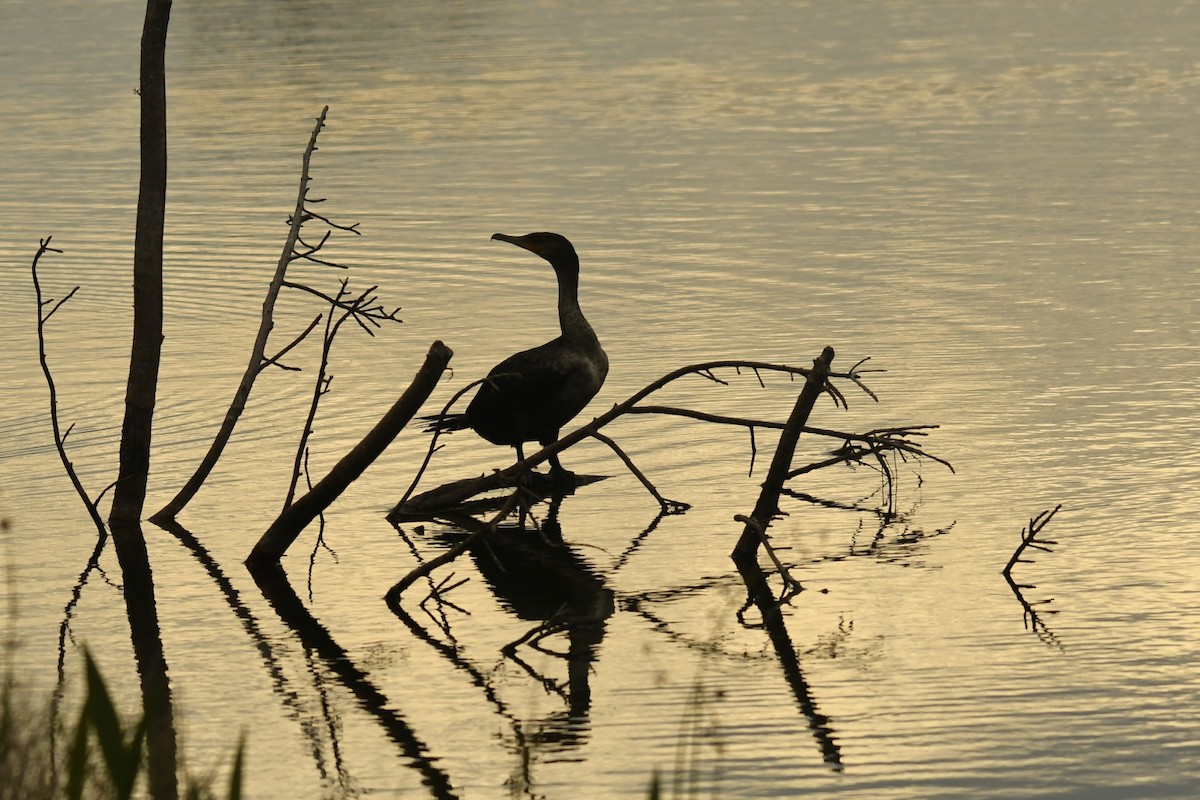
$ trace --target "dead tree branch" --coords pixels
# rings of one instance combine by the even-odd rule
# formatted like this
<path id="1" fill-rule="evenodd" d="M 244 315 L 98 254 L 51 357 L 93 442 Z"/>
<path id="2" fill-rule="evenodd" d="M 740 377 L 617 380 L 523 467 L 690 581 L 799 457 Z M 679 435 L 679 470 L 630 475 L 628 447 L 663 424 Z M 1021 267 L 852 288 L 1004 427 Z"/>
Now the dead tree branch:
<path id="1" fill-rule="evenodd" d="M 266 356 L 266 346 L 274 325 L 274 310 L 282 288 L 290 288 L 317 296 L 331 305 L 331 319 L 335 309 L 346 313 L 357 325 L 371 335 L 386 322 L 399 323 L 399 308 L 388 310 L 372 294 L 377 287 L 371 287 L 356 298 L 348 298 L 344 282 L 337 297 L 287 278 L 287 269 L 292 263 L 299 261 L 319 266 L 346 269 L 343 265 L 317 255 L 330 240 L 334 230 L 361 235 L 357 224 L 346 225 L 335 222 L 325 215 L 312 211 L 311 206 L 325 200 L 309 196 L 312 154 L 317 150 L 317 139 L 324 126 L 328 110 L 326 105 L 317 119 L 302 157 L 301 178 L 294 209 L 287 219 L 289 230 L 264 300 L 260 324 L 247 366 L 217 434 L 193 475 L 174 497 L 153 519 L 160 522 L 173 519 L 194 497 L 221 456 L 246 405 L 258 374 L 272 366 L 291 371 L 299 370 L 281 363 L 283 356 L 301 343 L 319 325 L 320 317 L 314 319 L 307 328 L 273 356 Z M 318 241 L 310 242 L 303 237 L 303 225 L 315 219 L 327 227 Z M 288 498 L 294 496 L 295 478 Z"/>
<path id="2" fill-rule="evenodd" d="M 118 475 L 109 515 L 120 560 L 125 562 L 121 531 L 134 530 L 142 517 L 150 468 L 152 431 L 163 338 L 163 250 L 168 168 L 165 60 L 167 35 L 171 6 L 170 0 L 148 0 L 140 45 L 139 92 L 140 101 L 139 184 L 135 227 L 133 265 L 133 329 L 118 461 Z"/>
<path id="3" fill-rule="evenodd" d="M 757 502 L 752 513 L 746 521 L 742 534 L 732 554 L 735 561 L 754 557 L 760 543 L 766 541 L 766 529 L 779 513 L 778 503 L 780 494 L 787 476 L 798 439 L 818 396 L 823 392 L 831 372 L 830 366 L 834 356 L 833 348 L 826 346 L 819 357 L 814 360 L 814 365 L 796 402 L 778 444 Z"/>
<path id="4" fill-rule="evenodd" d="M 364 330 L 373 335 L 371 328 L 380 328 L 386 322 L 402 323 L 397 316 L 399 307 L 389 311 L 371 295 L 378 287 L 374 286 L 364 292 L 363 296 L 370 296 L 369 299 L 358 302 L 344 299 L 344 295 L 331 296 L 305 284 L 285 280 L 283 286 L 316 296 L 335 308 L 353 312 L 355 320 Z"/>
<path id="5" fill-rule="evenodd" d="M 246 560 L 247 566 L 253 570 L 277 563 L 302 530 L 340 495 L 387 447 L 418 411 L 435 387 L 453 354 L 441 341 L 435 341 L 411 384 L 369 433 L 339 461 L 335 467 L 305 495 L 287 507 L 261 537 Z"/>
<path id="6" fill-rule="evenodd" d="M 53 440 L 63 466 L 73 486 L 98 530 L 102 542 L 107 538 L 107 529 L 98 509 L 99 496 L 94 500 L 89 496 L 65 450 L 65 443 L 73 426 L 69 427 L 66 432 L 62 432 L 58 412 L 57 389 L 48 363 L 45 339 L 45 328 L 48 321 L 79 290 L 77 285 L 59 300 L 44 299 L 38 274 L 39 261 L 47 253 L 60 253 L 64 251 L 50 246 L 51 237 L 40 240 L 39 247 L 32 261 L 31 271 L 38 311 L 37 332 L 39 359 L 49 392 L 49 406 Z"/>
<path id="7" fill-rule="evenodd" d="M 325 125 L 328 106 L 325 106 L 317 119 L 302 157 L 302 168 L 295 208 L 290 218 L 289 232 L 264 300 L 259 329 L 245 370 L 217 434 L 195 472 L 169 503 L 153 516 L 154 521 L 173 520 L 197 493 L 221 456 L 245 407 L 257 376 L 267 365 L 277 363 L 278 356 L 269 360 L 265 358 L 266 345 L 274 324 L 274 309 L 285 278 L 287 267 L 293 260 L 302 224 L 306 217 L 305 207 L 309 190 L 311 157 L 316 150 L 317 137 Z"/>
<path id="8" fill-rule="evenodd" d="M 315 329 L 322 319 L 324 315 L 318 315 L 310 322 L 308 326 L 287 345 L 279 351 L 276 355 L 265 360 L 263 364 L 264 368 L 268 366 L 275 366 L 287 371 L 299 371 L 299 367 L 289 367 L 279 362 L 281 358 L 297 346 Z"/>
<path id="9" fill-rule="evenodd" d="M 809 377 L 812 369 L 765 362 L 738 360 L 721 360 L 686 366 L 673 371 L 648 385 L 608 411 L 544 448 L 505 469 L 483 476 L 456 481 L 405 499 L 392 510 L 392 515 L 428 515 L 457 506 L 475 495 L 509 486 L 521 474 L 594 434 L 612 421 L 631 411 L 646 397 L 685 376 L 694 375 L 719 383 L 726 383 L 715 375 L 714 369 L 746 369 Z M 858 377 L 849 373 L 828 373 L 830 377 L 853 379 Z M 836 403 L 841 394 L 833 395 Z"/>
<path id="10" fill-rule="evenodd" d="M 1055 540 L 1036 540 L 1038 535 L 1061 508 L 1059 503 L 1054 509 L 1043 511 L 1030 520 L 1028 527 L 1022 529 L 1020 542 L 1002 571 L 1003 576 L 1011 579 L 1011 570 L 1017 563 L 1034 563 L 1034 560 L 1021 557 L 1027 548 L 1033 548 L 1047 553 L 1052 552 L 1052 547 L 1058 544 Z M 1037 588 L 1033 585 L 1018 584 L 1019 588 Z"/>
<path id="11" fill-rule="evenodd" d="M 408 488 L 394 509 L 398 509 L 405 506 L 406 502 L 415 490 L 428 467 L 434 453 L 440 448 L 437 443 L 442 431 L 438 424 L 434 424 L 432 428 L 433 434 L 425 456 L 413 479 Z M 439 413 L 436 418 L 439 422 L 444 419 L 453 405 L 469 390 L 490 380 L 486 377 L 469 384 L 455 393 Z"/>
<path id="12" fill-rule="evenodd" d="M 943 465 L 953 473 L 954 469 L 950 462 L 929 453 L 909 440 L 913 436 L 927 436 L 926 431 L 938 429 L 939 425 L 915 425 L 875 430 L 859 434 L 805 425 L 801 432 L 841 440 L 847 443 L 857 442 L 868 446 L 864 448 L 849 448 L 841 455 L 826 462 L 796 469 L 788 474 L 789 479 L 821 467 L 828 466 L 845 461 L 860 461 L 868 455 L 893 450 L 934 461 Z M 655 414 L 684 417 L 710 423 L 746 427 L 753 433 L 755 428 L 784 430 L 787 423 L 715 414 L 680 407 L 648 405 L 629 408 L 627 414 Z"/>
<path id="13" fill-rule="evenodd" d="M 632 474 L 636 477 L 659 504 L 662 512 L 666 514 L 675 514 L 682 513 L 690 508 L 689 504 L 664 498 L 656 488 L 636 466 L 629 457 L 615 441 L 598 431 L 594 431 L 591 436 L 605 444 L 619 457 Z"/>
<path id="14" fill-rule="evenodd" d="M 328 372 L 329 360 L 334 340 L 342 325 L 349 319 L 356 317 L 363 305 L 372 301 L 371 293 L 374 287 L 363 292 L 355 299 L 344 305 L 341 301 L 349 295 L 347 279 L 343 279 L 336 298 L 325 318 L 326 322 L 322 340 L 322 350 L 317 375 L 314 381 L 309 410 L 303 426 L 294 461 L 292 474 L 284 505 L 285 510 L 291 504 L 294 498 L 305 458 L 308 452 L 308 440 L 311 434 L 321 398 L 328 392 L 332 377 Z M 341 315 L 334 319 L 334 307 L 340 307 L 345 309 Z"/>

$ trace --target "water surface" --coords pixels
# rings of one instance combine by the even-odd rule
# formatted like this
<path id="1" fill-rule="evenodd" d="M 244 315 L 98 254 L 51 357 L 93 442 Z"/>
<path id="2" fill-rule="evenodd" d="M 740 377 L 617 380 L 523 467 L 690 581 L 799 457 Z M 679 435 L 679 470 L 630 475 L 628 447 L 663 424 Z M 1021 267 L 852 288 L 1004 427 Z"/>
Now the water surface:
<path id="1" fill-rule="evenodd" d="M 652 772 L 694 780 L 695 795 L 858 797 L 1193 797 L 1200 771 L 1196 534 L 1198 216 L 1200 6 L 1194 3 L 720 3 L 222 3 L 175 4 L 168 49 L 171 168 L 167 230 L 167 327 L 149 507 L 166 502 L 197 461 L 233 395 L 295 196 L 300 154 L 322 105 L 332 108 L 315 162 L 314 192 L 337 221 L 359 224 L 364 236 L 336 235 L 326 252 L 403 313 L 403 327 L 338 339 L 312 457 L 316 471 L 333 464 L 402 392 L 434 338 L 455 348 L 454 372 L 431 401 L 438 406 L 505 355 L 554 336 L 552 273 L 540 261 L 487 237 L 546 228 L 570 236 L 583 260 L 583 304 L 614 365 L 592 415 L 681 364 L 723 357 L 807 363 L 828 343 L 843 367 L 870 356 L 879 403 L 852 391 L 847 413 L 819 404 L 816 424 L 858 430 L 904 423 L 940 424 L 925 444 L 957 467 L 954 475 L 929 462 L 903 468 L 895 521 L 881 526 L 877 476 L 865 468 L 819 473 L 793 487 L 827 502 L 787 501 L 774 535 L 807 588 L 783 614 L 811 704 L 800 703 L 765 630 L 737 622 L 746 591 L 727 556 L 754 501 L 771 438 L 760 431 L 753 478 L 746 432 L 669 419 L 630 419 L 610 431 L 665 494 L 694 508 L 655 523 L 657 506 L 599 443 L 572 449 L 570 467 L 614 477 L 565 500 L 558 512 L 570 562 L 614 598 L 586 678 L 589 704 L 563 659 L 525 649 L 519 663 L 499 651 L 533 626 L 516 600 L 463 560 L 448 636 L 408 598 L 421 639 L 380 598 L 415 563 L 412 549 L 382 517 L 410 482 L 428 439 L 409 431 L 329 512 L 322 550 L 309 533 L 284 562 L 296 592 L 464 797 L 642 797 Z M 42 264 L 51 295 L 82 287 L 48 332 L 73 459 L 93 494 L 113 478 L 127 354 L 136 163 L 138 3 L 0 3 L 0 54 L 7 85 L 1 329 L 8 370 L 0 420 L 0 504 L 14 525 L 4 544 L 18 601 L 16 665 L 33 691 L 54 688 L 63 612 L 95 539 L 51 448 L 27 267 L 42 235 L 66 251 Z M 198 772 L 226 760 L 239 729 L 247 730 L 252 797 L 424 796 L 422 773 L 322 655 L 265 600 L 240 563 L 281 505 L 317 353 L 310 347 L 293 358 L 306 372 L 265 374 L 226 457 L 182 520 L 210 561 L 156 528 L 148 532 L 183 750 Z M 132 710 L 137 693 L 116 560 L 107 550 L 71 613 L 64 675 L 73 693 L 87 642 Z M 694 378 L 663 399 L 716 412 L 783 418 L 799 384 L 730 374 L 727 388 Z M 999 573 L 1030 516 L 1063 503 L 1047 534 L 1060 546 L 1018 570 L 1032 600 L 1054 599 L 1039 637 Z M 461 433 L 435 459 L 429 484 L 505 466 L 507 453 Z M 280 338 L 321 310 L 297 295 L 281 309 Z M 403 529 L 424 559 L 449 545 L 444 529 Z M 830 443 L 804 439 L 798 459 L 823 457 Z"/>

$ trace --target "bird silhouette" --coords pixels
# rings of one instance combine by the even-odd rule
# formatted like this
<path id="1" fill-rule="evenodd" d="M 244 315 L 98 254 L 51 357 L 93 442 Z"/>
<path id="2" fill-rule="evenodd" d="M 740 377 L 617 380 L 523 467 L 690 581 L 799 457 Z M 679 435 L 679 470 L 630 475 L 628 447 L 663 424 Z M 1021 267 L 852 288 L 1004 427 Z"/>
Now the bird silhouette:
<path id="1" fill-rule="evenodd" d="M 560 335 L 548 343 L 507 357 L 492 369 L 463 414 L 427 418 L 431 430 L 453 431 L 470 428 L 490 443 L 515 447 L 518 460 L 524 460 L 523 444 L 532 441 L 544 446 L 557 440 L 561 428 L 575 417 L 599 391 L 608 373 L 608 359 L 578 303 L 579 261 L 574 248 L 566 238 L 556 233 L 534 232 L 520 237 L 497 233 L 490 238 L 511 243 L 538 255 L 550 263 L 557 276 Z M 566 473 L 556 454 L 550 457 L 551 473 Z"/>

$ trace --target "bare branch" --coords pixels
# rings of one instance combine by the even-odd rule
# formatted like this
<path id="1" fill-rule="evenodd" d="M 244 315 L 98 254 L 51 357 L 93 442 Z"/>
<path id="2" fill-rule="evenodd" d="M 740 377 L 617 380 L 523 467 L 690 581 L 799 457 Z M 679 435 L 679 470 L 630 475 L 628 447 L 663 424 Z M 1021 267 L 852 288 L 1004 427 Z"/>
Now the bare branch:
<path id="1" fill-rule="evenodd" d="M 332 230 L 326 230 L 318 243 L 314 245 L 310 245 L 304 240 L 302 235 L 298 235 L 297 240 L 298 244 L 306 248 L 306 252 L 303 253 L 297 252 L 293 254 L 299 256 L 310 255 L 314 254 L 318 251 L 328 242 L 332 235 Z"/>
<path id="2" fill-rule="evenodd" d="M 852 381 L 864 392 L 878 403 L 878 398 L 874 392 L 866 386 L 861 379 L 861 375 L 865 373 L 882 373 L 887 371 L 881 368 L 873 369 L 860 369 L 861 366 L 871 359 L 869 356 L 862 359 L 851 367 L 844 375 L 840 376 Z"/>
<path id="3" fill-rule="evenodd" d="M 301 260 L 321 266 L 325 266 L 337 269 L 346 270 L 350 268 L 346 265 L 322 259 L 319 259 L 309 254 L 297 253 L 293 253 L 291 257 L 292 261 Z"/>
<path id="4" fill-rule="evenodd" d="M 288 352 L 300 344 L 316 327 L 320 322 L 323 315 L 317 315 L 311 323 L 290 343 L 278 352 L 275 356 L 264 360 L 260 367 L 260 371 L 268 366 L 274 365 L 286 370 L 298 370 L 298 368 L 293 368 L 287 367 L 279 363 L 279 359 Z"/>
<path id="5" fill-rule="evenodd" d="M 374 427 L 309 492 L 285 509 L 262 536 L 245 561 L 252 570 L 276 564 L 302 530 L 345 490 L 387 447 L 412 418 L 434 389 L 453 353 L 441 341 L 435 341 L 431 347 L 422 366 L 410 385 Z"/>
<path id="6" fill-rule="evenodd" d="M 643 485 L 659 504 L 663 512 L 667 514 L 678 514 L 690 508 L 689 504 L 664 498 L 615 441 L 598 431 L 593 431 L 590 436 L 609 446 L 623 462 L 630 471 Z"/>
<path id="7" fill-rule="evenodd" d="M 861 442 L 873 446 L 882 446 L 883 450 L 903 451 L 920 458 L 926 458 L 941 464 L 954 473 L 953 465 L 946 460 L 931 454 L 909 441 L 906 437 L 927 435 L 924 431 L 938 429 L 939 425 L 916 425 L 876 430 L 860 434 L 805 425 L 802 432 L 845 441 Z M 657 414 L 683 417 L 711 423 L 746 427 L 751 430 L 751 446 L 754 451 L 753 429 L 760 428 L 783 430 L 787 424 L 776 421 L 719 415 L 690 409 L 668 406 L 647 405 L 631 407 L 625 413 L 636 414 Z M 802 468 L 789 474 L 788 479 L 812 470 L 808 468 Z M 859 455 L 866 455 L 869 451 L 862 451 Z M 837 461 L 860 459 L 844 458 Z"/>
<path id="8" fill-rule="evenodd" d="M 39 360 L 49 391 L 49 407 L 53 440 L 60 459 L 73 486 L 97 528 L 102 542 L 107 538 L 107 529 L 98 509 L 99 498 L 92 500 L 87 493 L 65 449 L 66 440 L 74 426 L 69 426 L 66 433 L 62 433 L 58 413 L 57 389 L 47 359 L 45 339 L 45 329 L 47 321 L 56 312 L 73 296 L 79 287 L 74 288 L 47 313 L 42 311 L 51 301 L 44 301 L 38 274 L 38 267 L 42 256 L 48 253 L 62 253 L 63 251 L 50 246 L 51 237 L 40 240 L 39 247 L 32 260 L 31 271 L 38 311 L 37 332 Z"/>
<path id="9" fill-rule="evenodd" d="M 192 476 L 170 502 L 152 517 L 153 521 L 173 520 L 197 493 L 216 464 L 229 440 L 247 402 L 256 378 L 263 368 L 266 344 L 274 324 L 273 312 L 281 288 L 284 284 L 287 268 L 292 259 L 305 217 L 305 206 L 309 190 L 311 161 L 319 135 L 325 124 L 329 106 L 325 106 L 317 118 L 303 155 L 300 179 L 294 210 L 289 219 L 289 230 L 264 300 L 260 323 L 247 365 L 216 436 Z"/>
<path id="10" fill-rule="evenodd" d="M 1054 509 L 1043 511 L 1030 520 L 1028 527 L 1022 530 L 1020 543 L 1001 572 L 1023 609 L 1023 617 L 1026 628 L 1032 630 L 1044 643 L 1062 649 L 1062 645 L 1043 619 L 1041 613 L 1055 614 L 1056 610 L 1043 608 L 1053 602 L 1053 598 L 1032 603 L 1023 596 L 1022 589 L 1037 588 L 1032 584 L 1017 584 L 1011 576 L 1011 569 L 1018 563 L 1033 563 L 1033 559 L 1020 558 L 1025 550 L 1030 547 L 1049 553 L 1057 542 L 1050 540 L 1036 538 L 1062 506 L 1058 504 Z"/>
<path id="11" fill-rule="evenodd" d="M 684 376 L 697 375 L 721 384 L 727 383 L 715 375 L 714 369 L 757 369 L 763 371 L 808 376 L 812 369 L 765 362 L 738 360 L 720 360 L 686 366 L 675 370 L 648 385 L 610 410 L 537 452 L 499 472 L 477 478 L 457 481 L 409 498 L 392 509 L 394 514 L 407 515 L 412 514 L 421 515 L 455 506 L 481 492 L 490 491 L 505 485 L 522 472 L 532 468 L 581 441 L 622 415 L 631 412 L 643 399 Z M 830 373 L 830 377 L 850 377 L 844 373 Z"/>
<path id="12" fill-rule="evenodd" d="M 75 286 L 61 299 L 56 303 L 50 311 L 42 316 L 42 323 L 48 322 L 51 317 L 68 301 L 76 294 L 80 287 Z M 39 303 L 39 305 L 45 305 L 54 301 L 45 301 L 45 303 Z M 61 253 L 61 250 L 55 250 L 51 251 Z"/>
<path id="13" fill-rule="evenodd" d="M 833 349 L 827 346 L 817 358 L 796 401 L 775 451 L 754 510 L 745 521 L 744 529 L 731 555 L 735 561 L 753 559 L 772 519 L 779 514 L 779 496 L 785 482 L 799 437 L 816 401 L 829 377 L 831 364 L 834 357 Z"/>
<path id="14" fill-rule="evenodd" d="M 312 218 L 320 221 L 332 228 L 360 235 L 362 234 L 358 229 L 359 222 L 351 225 L 345 225 L 333 222 L 330 218 L 309 210 L 306 213 Z M 324 202 L 323 198 L 319 200 L 309 201 L 312 202 Z"/>
<path id="15" fill-rule="evenodd" d="M 366 301 L 373 287 L 360 294 L 358 298 L 350 302 L 349 306 L 341 306 L 345 309 L 335 322 L 333 309 L 339 306 L 349 294 L 348 279 L 342 279 L 337 295 L 326 318 L 326 325 L 322 340 L 322 349 L 320 361 L 313 387 L 309 410 L 303 426 L 294 462 L 292 475 L 284 504 L 284 509 L 291 505 L 294 498 L 302 466 L 302 459 L 307 460 L 308 440 L 311 434 L 321 398 L 329 392 L 333 376 L 328 374 L 329 360 L 334 340 L 343 323 L 350 318 L 357 318 L 358 305 Z"/>
<path id="16" fill-rule="evenodd" d="M 362 320 L 366 320 L 377 327 L 381 327 L 381 322 L 390 322 L 401 323 L 402 321 L 395 316 L 402 310 L 398 307 L 389 313 L 385 307 L 380 304 L 371 307 L 355 309 L 357 316 L 361 318 L 358 323 L 362 325 Z M 347 301 L 341 297 L 335 298 L 321 291 L 304 284 L 290 281 L 284 281 L 282 286 L 311 294 L 338 308 L 345 310 L 354 309 L 354 301 Z M 368 291 L 373 291 L 376 287 L 372 287 Z"/>
<path id="17" fill-rule="evenodd" d="M 442 421 L 446 418 L 450 410 L 457 401 L 470 390 L 490 380 L 490 377 L 485 377 L 468 384 L 454 394 L 439 413 L 432 427 L 433 434 L 426 454 L 412 481 L 399 502 L 395 505 L 395 510 L 403 507 L 412 495 L 424 474 L 433 455 L 440 448 L 437 443 L 443 431 L 441 425 Z"/>
<path id="18" fill-rule="evenodd" d="M 1030 520 L 1028 527 L 1022 530 L 1020 543 L 1013 553 L 1002 572 L 1006 577 L 1010 577 L 1013 566 L 1018 563 L 1034 563 L 1029 559 L 1021 559 L 1022 554 L 1030 546 L 1045 552 L 1052 552 L 1049 546 L 1057 545 L 1057 542 L 1049 540 L 1035 541 L 1037 537 L 1062 506 L 1058 504 L 1054 509 L 1043 511 Z M 1031 585 L 1023 588 L 1036 588 Z"/>

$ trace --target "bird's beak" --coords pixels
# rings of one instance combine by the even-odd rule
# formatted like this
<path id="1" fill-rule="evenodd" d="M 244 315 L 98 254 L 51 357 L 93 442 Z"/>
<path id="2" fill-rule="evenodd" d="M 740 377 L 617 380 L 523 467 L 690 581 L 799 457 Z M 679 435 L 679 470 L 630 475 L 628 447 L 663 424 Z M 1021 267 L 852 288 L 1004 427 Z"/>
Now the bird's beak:
<path id="1" fill-rule="evenodd" d="M 540 247 L 528 240 L 528 236 L 515 236 L 499 233 L 494 233 L 490 239 L 508 242 L 536 254 L 541 255 Z"/>

